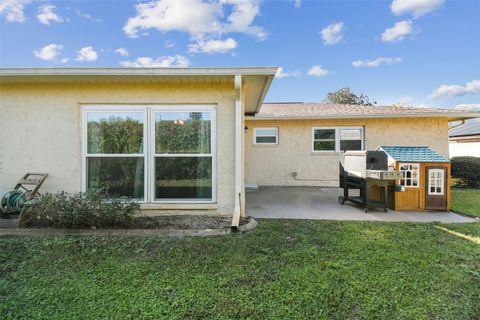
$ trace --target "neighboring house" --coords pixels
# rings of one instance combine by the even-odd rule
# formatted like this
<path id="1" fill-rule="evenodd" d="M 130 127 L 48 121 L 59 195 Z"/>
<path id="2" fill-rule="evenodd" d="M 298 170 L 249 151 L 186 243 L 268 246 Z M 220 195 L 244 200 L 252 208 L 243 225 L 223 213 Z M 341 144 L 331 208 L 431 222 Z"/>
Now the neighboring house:
<path id="1" fill-rule="evenodd" d="M 480 119 L 473 119 L 465 122 L 465 124 L 450 129 L 449 134 L 449 139 L 450 157 L 469 156 L 480 157 Z"/>
<path id="2" fill-rule="evenodd" d="M 338 186 L 339 151 L 344 150 L 375 149 L 383 145 L 429 146 L 448 159 L 448 121 L 477 117 L 479 113 L 450 110 L 315 104 L 261 104 L 278 69 L 271 67 L 252 68 L 90 68 L 0 69 L 0 194 L 10 190 L 25 172 L 45 172 L 50 175 L 42 190 L 75 192 L 101 188 L 114 197 L 125 196 L 138 199 L 144 212 L 153 214 L 196 213 L 234 215 L 234 223 L 242 215 L 245 207 L 244 183 L 251 182 L 261 185 L 295 185 Z"/>

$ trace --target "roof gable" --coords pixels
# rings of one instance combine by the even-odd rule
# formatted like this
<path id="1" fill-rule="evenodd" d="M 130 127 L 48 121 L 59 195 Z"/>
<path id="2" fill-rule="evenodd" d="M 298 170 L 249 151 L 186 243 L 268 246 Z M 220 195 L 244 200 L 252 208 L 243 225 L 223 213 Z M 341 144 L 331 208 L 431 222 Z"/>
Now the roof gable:
<path id="1" fill-rule="evenodd" d="M 450 162 L 450 161 L 429 147 L 423 146 L 418 147 L 410 146 L 382 146 L 381 149 L 387 153 L 390 157 L 399 162 Z"/>

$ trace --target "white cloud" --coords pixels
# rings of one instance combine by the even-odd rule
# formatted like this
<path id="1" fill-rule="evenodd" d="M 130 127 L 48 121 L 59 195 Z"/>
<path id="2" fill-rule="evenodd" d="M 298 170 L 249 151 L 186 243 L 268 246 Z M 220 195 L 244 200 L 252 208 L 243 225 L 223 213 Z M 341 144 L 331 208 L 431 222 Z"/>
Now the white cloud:
<path id="1" fill-rule="evenodd" d="M 121 56 L 125 57 L 129 56 L 129 52 L 128 51 L 126 48 L 119 48 L 114 51 Z"/>
<path id="2" fill-rule="evenodd" d="M 382 33 L 381 37 L 381 41 L 384 42 L 394 43 L 405 39 L 406 36 L 413 33 L 413 26 L 411 21 L 404 20 L 404 21 L 397 22 L 393 27 L 389 28 L 388 28 Z"/>
<path id="3" fill-rule="evenodd" d="M 5 17 L 6 21 L 11 22 L 26 22 L 26 17 L 24 12 L 25 6 L 29 4 L 33 0 L 0 0 L 0 15 Z"/>
<path id="4" fill-rule="evenodd" d="M 442 85 L 435 89 L 432 93 L 428 98 L 431 99 L 436 99 L 442 97 L 449 97 L 462 96 L 467 94 L 471 94 L 480 93 L 480 80 L 473 80 L 469 82 L 464 86 L 458 85 Z"/>
<path id="5" fill-rule="evenodd" d="M 83 18 L 96 22 L 103 22 L 103 20 L 101 19 L 96 18 L 91 15 L 87 13 L 82 12 L 80 9 L 75 9 L 75 14 L 79 17 Z"/>
<path id="6" fill-rule="evenodd" d="M 206 40 L 200 39 L 193 43 L 188 46 L 189 52 L 196 53 L 205 53 L 209 54 L 216 53 L 225 53 L 236 48 L 238 44 L 233 38 L 229 38 L 225 40 Z"/>
<path id="7" fill-rule="evenodd" d="M 63 64 L 64 64 L 68 63 L 69 59 L 68 58 L 64 58 L 59 61 Z"/>
<path id="8" fill-rule="evenodd" d="M 300 76 L 300 72 L 298 71 L 288 72 L 288 73 L 284 71 L 283 67 L 279 67 L 276 73 L 275 77 L 280 78 L 294 77 L 298 77 Z"/>
<path id="9" fill-rule="evenodd" d="M 171 40 L 166 40 L 164 43 L 165 48 L 171 48 L 175 46 L 175 43 Z"/>
<path id="10" fill-rule="evenodd" d="M 323 40 L 325 45 L 333 45 L 338 43 L 343 39 L 343 35 L 342 33 L 344 24 L 342 23 L 344 22 L 336 22 L 338 23 L 333 23 L 324 28 L 320 31 L 320 34 Z"/>
<path id="11" fill-rule="evenodd" d="M 50 22 L 56 22 L 58 23 L 63 21 L 64 20 L 53 11 L 57 8 L 55 6 L 50 4 L 45 4 L 47 5 L 40 6 L 38 9 L 37 18 L 39 22 L 46 25 L 50 25 Z"/>
<path id="12" fill-rule="evenodd" d="M 293 0 L 295 8 L 300 8 L 302 4 L 302 0 Z"/>
<path id="13" fill-rule="evenodd" d="M 411 14 L 413 17 L 417 18 L 436 10 L 440 8 L 444 4 L 445 0 L 393 0 L 391 6 L 391 12 L 395 15 Z"/>
<path id="14" fill-rule="evenodd" d="M 398 57 L 392 58 L 394 57 L 379 57 L 379 58 L 371 60 L 357 60 L 352 62 L 353 67 L 377 67 L 383 64 L 390 65 L 401 62 L 402 58 Z"/>
<path id="15" fill-rule="evenodd" d="M 261 40 L 266 38 L 267 34 L 262 27 L 252 25 L 254 19 L 260 13 L 259 8 L 260 4 L 259 0 L 219 0 L 209 1 L 195 0 L 187 1 L 165 0 L 158 0 L 144 3 L 140 3 L 135 6 L 136 10 L 136 16 L 129 18 L 123 29 L 127 36 L 137 38 L 139 31 L 150 29 L 156 29 L 162 32 L 175 31 L 187 32 L 193 38 L 203 37 L 207 35 L 217 37 L 229 32 L 235 32 L 248 34 L 256 37 Z M 231 13 L 225 18 L 224 11 Z"/>
<path id="16" fill-rule="evenodd" d="M 307 74 L 311 76 L 320 77 L 322 77 L 328 75 L 330 72 L 326 69 L 325 69 L 320 65 L 314 65 L 308 70 Z"/>
<path id="17" fill-rule="evenodd" d="M 53 60 L 60 55 L 60 51 L 63 49 L 63 45 L 57 44 L 50 44 L 38 50 L 33 51 L 35 57 L 47 61 L 51 61 Z"/>
<path id="18" fill-rule="evenodd" d="M 98 59 L 98 55 L 96 51 L 94 51 L 93 47 L 89 46 L 88 46 L 81 49 L 77 52 L 77 56 L 76 60 L 81 62 L 90 61 L 95 61 Z"/>
<path id="19" fill-rule="evenodd" d="M 457 110 L 474 111 L 480 111 L 480 103 L 476 104 L 460 104 L 456 105 L 453 109 Z"/>
<path id="20" fill-rule="evenodd" d="M 148 57 L 140 57 L 133 61 L 121 61 L 120 64 L 124 67 L 139 67 L 156 68 L 179 67 L 187 67 L 190 65 L 190 61 L 186 57 L 179 55 L 170 56 L 160 57 L 155 59 Z"/>

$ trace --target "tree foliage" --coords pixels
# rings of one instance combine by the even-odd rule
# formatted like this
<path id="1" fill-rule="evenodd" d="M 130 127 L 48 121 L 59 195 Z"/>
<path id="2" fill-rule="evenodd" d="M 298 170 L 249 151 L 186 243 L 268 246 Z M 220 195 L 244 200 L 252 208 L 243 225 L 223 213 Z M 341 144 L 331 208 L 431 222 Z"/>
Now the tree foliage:
<path id="1" fill-rule="evenodd" d="M 361 105 L 368 106 L 374 106 L 377 102 L 370 99 L 367 95 L 363 94 L 358 95 L 353 93 L 349 87 L 345 87 L 336 91 L 328 93 L 325 100 L 326 103 L 343 104 Z"/>
<path id="2" fill-rule="evenodd" d="M 454 157 L 451 161 L 451 165 L 452 177 L 458 179 L 460 182 L 468 187 L 475 188 L 480 188 L 480 158 L 476 157 Z"/>

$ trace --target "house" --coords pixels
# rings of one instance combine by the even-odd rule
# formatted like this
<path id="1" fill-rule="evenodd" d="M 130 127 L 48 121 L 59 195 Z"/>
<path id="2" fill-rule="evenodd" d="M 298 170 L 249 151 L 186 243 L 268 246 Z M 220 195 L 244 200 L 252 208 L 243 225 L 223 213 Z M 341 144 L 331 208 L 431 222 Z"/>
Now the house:
<path id="1" fill-rule="evenodd" d="M 449 139 L 450 157 L 471 156 L 476 157 L 480 157 L 480 119 L 467 120 L 464 124 L 450 129 L 449 134 Z"/>
<path id="2" fill-rule="evenodd" d="M 0 194 L 7 192 L 25 172 L 47 172 L 49 176 L 42 191 L 80 191 L 101 189 L 112 197 L 126 196 L 139 200 L 144 214 L 195 213 L 233 215 L 234 226 L 244 213 L 245 203 L 244 186 L 246 181 L 263 185 L 302 186 L 338 186 L 338 153 L 342 150 L 374 149 L 386 145 L 428 146 L 448 159 L 448 121 L 477 117 L 479 113 L 451 110 L 296 103 L 264 104 L 263 100 L 277 71 L 273 66 L 247 68 L 90 68 L 0 69 Z"/>
<path id="3" fill-rule="evenodd" d="M 450 171 L 451 173 L 450 161 L 445 157 L 426 146 L 415 147 L 409 146 L 383 146 L 378 149 L 387 153 L 389 161 L 389 167 L 391 166 L 393 170 L 404 172 L 404 178 L 400 181 L 401 191 L 391 189 L 391 200 L 390 207 L 395 210 L 406 210 L 410 211 L 427 210 L 439 210 L 444 211 L 450 209 Z"/>

